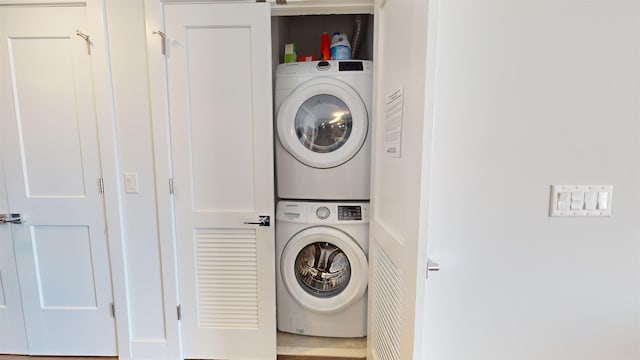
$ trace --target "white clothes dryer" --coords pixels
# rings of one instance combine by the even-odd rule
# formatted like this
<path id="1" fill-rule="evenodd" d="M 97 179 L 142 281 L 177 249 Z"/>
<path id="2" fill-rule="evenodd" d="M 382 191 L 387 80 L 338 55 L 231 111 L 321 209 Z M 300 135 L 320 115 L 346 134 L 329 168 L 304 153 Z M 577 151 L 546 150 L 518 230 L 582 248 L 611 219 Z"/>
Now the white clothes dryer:
<path id="1" fill-rule="evenodd" d="M 324 61 L 291 63 L 278 65 L 275 76 L 275 96 L 276 122 L 275 127 L 277 135 L 276 148 L 277 188 L 279 197 L 285 199 L 332 200 L 369 200 L 370 160 L 370 128 L 372 89 L 372 62 L 361 60 L 345 61 Z"/>
<path id="2" fill-rule="evenodd" d="M 280 201 L 277 206 L 276 217 L 277 308 L 277 324 L 280 331 L 304 335 L 335 337 L 363 337 L 367 335 L 368 233 L 368 220 L 369 204 L 365 202 L 318 202 Z"/>

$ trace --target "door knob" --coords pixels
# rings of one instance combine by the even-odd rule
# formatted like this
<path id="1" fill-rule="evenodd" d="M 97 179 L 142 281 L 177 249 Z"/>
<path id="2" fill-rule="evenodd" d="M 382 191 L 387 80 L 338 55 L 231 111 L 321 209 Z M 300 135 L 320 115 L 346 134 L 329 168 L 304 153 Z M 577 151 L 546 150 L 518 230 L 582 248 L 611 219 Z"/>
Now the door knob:
<path id="1" fill-rule="evenodd" d="M 0 224 L 5 224 L 10 223 L 17 224 L 21 224 L 22 222 L 21 214 L 11 213 L 13 214 L 0 214 Z"/>
<path id="2" fill-rule="evenodd" d="M 437 263 L 429 259 L 427 265 L 428 271 L 439 271 L 440 269 L 440 265 Z"/>

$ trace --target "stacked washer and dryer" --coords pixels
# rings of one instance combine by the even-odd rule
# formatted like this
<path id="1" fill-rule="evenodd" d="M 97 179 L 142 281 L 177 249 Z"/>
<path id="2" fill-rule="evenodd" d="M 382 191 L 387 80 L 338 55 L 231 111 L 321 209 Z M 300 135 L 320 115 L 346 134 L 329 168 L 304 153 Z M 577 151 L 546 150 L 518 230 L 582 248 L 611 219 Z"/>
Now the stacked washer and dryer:
<path id="1" fill-rule="evenodd" d="M 368 234 L 370 151 L 370 123 L 372 88 L 372 65 L 371 61 L 338 61 L 300 62 L 279 65 L 275 74 L 276 144 L 276 164 L 278 203 L 276 213 L 277 314 L 279 330 L 304 335 L 339 337 L 362 337 L 367 335 Z"/>

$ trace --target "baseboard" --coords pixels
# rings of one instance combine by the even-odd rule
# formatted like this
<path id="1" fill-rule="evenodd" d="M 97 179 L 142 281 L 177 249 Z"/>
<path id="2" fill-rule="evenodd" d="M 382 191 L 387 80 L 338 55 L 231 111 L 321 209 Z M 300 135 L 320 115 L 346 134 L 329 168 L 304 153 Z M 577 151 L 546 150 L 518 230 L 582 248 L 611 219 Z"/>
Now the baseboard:
<path id="1" fill-rule="evenodd" d="M 363 357 L 357 357 L 359 358 L 351 357 L 334 357 L 312 356 L 304 356 L 284 355 L 278 355 L 277 359 L 280 360 L 365 360 L 365 358 Z"/>

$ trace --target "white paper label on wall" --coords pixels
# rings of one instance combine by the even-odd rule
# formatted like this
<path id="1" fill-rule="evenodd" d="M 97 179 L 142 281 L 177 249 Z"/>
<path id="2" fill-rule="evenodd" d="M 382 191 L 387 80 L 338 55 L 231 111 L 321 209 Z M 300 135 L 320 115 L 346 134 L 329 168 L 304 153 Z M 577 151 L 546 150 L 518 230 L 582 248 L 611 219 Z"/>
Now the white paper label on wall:
<path id="1" fill-rule="evenodd" d="M 403 110 L 403 89 L 399 87 L 399 89 L 392 91 L 385 99 L 386 106 L 385 111 L 384 136 L 385 150 L 385 154 L 390 157 L 401 157 L 401 151 L 402 130 Z"/>

